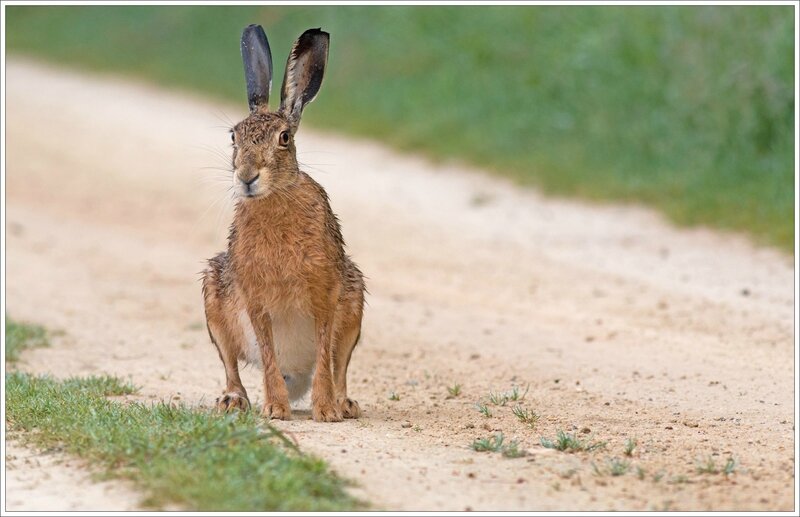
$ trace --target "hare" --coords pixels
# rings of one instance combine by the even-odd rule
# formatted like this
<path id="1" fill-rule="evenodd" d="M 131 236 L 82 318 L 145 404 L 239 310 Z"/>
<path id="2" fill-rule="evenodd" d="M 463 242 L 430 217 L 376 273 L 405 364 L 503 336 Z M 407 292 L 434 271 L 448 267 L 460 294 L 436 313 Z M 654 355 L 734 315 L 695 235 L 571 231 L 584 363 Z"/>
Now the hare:
<path id="1" fill-rule="evenodd" d="M 347 396 L 346 374 L 351 355 L 360 338 L 365 288 L 363 274 L 345 252 L 340 226 L 323 188 L 298 167 L 294 139 L 304 107 L 316 97 L 321 85 L 328 55 L 329 34 L 318 29 L 307 30 L 294 43 L 287 62 L 278 111 L 269 111 L 268 104 L 272 75 L 272 59 L 267 37 L 259 25 L 245 27 L 241 42 L 250 114 L 231 129 L 233 180 L 238 199 L 226 250 L 208 261 L 202 280 L 207 328 L 225 369 L 226 387 L 216 406 L 221 410 L 247 409 L 251 406 L 239 375 L 239 360 L 262 366 L 265 397 L 262 413 L 267 418 L 291 419 L 289 401 L 301 398 L 312 384 L 312 416 L 315 421 L 332 422 L 361 416 L 358 403 Z"/>

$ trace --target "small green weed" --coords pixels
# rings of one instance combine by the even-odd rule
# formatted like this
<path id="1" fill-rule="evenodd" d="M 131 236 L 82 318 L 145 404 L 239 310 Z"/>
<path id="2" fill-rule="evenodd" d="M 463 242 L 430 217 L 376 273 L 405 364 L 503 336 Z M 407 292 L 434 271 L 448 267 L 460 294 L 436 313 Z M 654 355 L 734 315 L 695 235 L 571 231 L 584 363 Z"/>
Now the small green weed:
<path id="1" fill-rule="evenodd" d="M 490 392 L 488 396 L 488 401 L 492 404 L 498 406 L 505 406 L 510 401 L 523 401 L 529 390 L 529 384 L 523 393 L 518 386 L 513 386 L 510 391 L 502 393 Z"/>
<path id="2" fill-rule="evenodd" d="M 702 474 L 717 474 L 720 472 L 718 467 L 713 457 L 710 456 L 703 460 L 698 460 L 696 464 L 696 469 L 697 473 Z"/>
<path id="3" fill-rule="evenodd" d="M 505 406 L 509 400 L 505 393 L 498 393 L 490 392 L 488 397 L 488 401 L 492 404 L 498 406 Z"/>
<path id="4" fill-rule="evenodd" d="M 698 460 L 696 466 L 697 473 L 702 474 L 709 474 L 714 475 L 722 473 L 726 476 L 733 474 L 736 470 L 738 466 L 738 462 L 732 457 L 728 457 L 724 466 L 720 468 L 713 457 L 711 455 L 705 459 Z"/>
<path id="5" fill-rule="evenodd" d="M 507 445 L 502 449 L 502 455 L 507 458 L 517 458 L 525 456 L 526 454 L 525 450 L 520 449 L 518 441 L 513 440 Z"/>
<path id="6" fill-rule="evenodd" d="M 506 393 L 508 400 L 513 401 L 523 401 L 528 392 L 530 385 L 527 385 L 524 392 L 521 392 L 519 386 L 513 386 L 511 391 Z"/>
<path id="7" fill-rule="evenodd" d="M 726 462 L 725 466 L 723 468 L 723 473 L 728 476 L 734 473 L 738 467 L 738 463 L 733 457 L 729 457 Z"/>
<path id="8" fill-rule="evenodd" d="M 398 401 L 400 400 L 400 396 L 394 391 L 391 391 L 388 398 L 391 401 Z"/>
<path id="9" fill-rule="evenodd" d="M 505 438 L 503 433 L 498 433 L 491 437 L 476 439 L 469 447 L 478 452 L 500 452 L 505 458 L 517 458 L 525 456 L 526 452 L 519 447 L 519 441 L 513 440 L 505 444 Z"/>
<path id="10" fill-rule="evenodd" d="M 478 410 L 483 416 L 487 418 L 491 418 L 492 417 L 492 413 L 488 406 L 486 404 L 478 403 L 476 406 Z"/>
<path id="11" fill-rule="evenodd" d="M 611 458 L 606 461 L 605 469 L 599 467 L 596 463 L 592 462 L 593 471 L 596 476 L 604 476 L 608 474 L 615 477 L 625 475 L 630 469 L 630 462 L 616 458 Z M 643 478 L 643 472 L 641 474 L 640 480 Z"/>
<path id="12" fill-rule="evenodd" d="M 624 448 L 624 454 L 629 457 L 631 457 L 637 445 L 637 440 L 634 438 L 629 438 L 625 441 Z"/>
<path id="13" fill-rule="evenodd" d="M 544 447 L 571 453 L 584 451 L 589 452 L 606 447 L 606 442 L 595 442 L 585 441 L 578 438 L 573 434 L 566 433 L 561 430 L 557 430 L 556 440 L 551 440 L 541 436 L 540 444 Z"/>
<path id="14" fill-rule="evenodd" d="M 449 397 L 453 398 L 458 397 L 461 393 L 461 385 L 457 383 L 450 387 L 447 387 L 447 392 L 448 390 Z"/>
<path id="15" fill-rule="evenodd" d="M 46 330 L 42 326 L 18 322 L 13 320 L 6 314 L 6 328 L 5 361 L 13 363 L 19 360 L 20 353 L 25 349 L 49 346 L 48 338 Z"/>
<path id="16" fill-rule="evenodd" d="M 515 417 L 521 422 L 528 426 L 529 428 L 534 429 L 540 419 L 540 415 L 529 409 L 520 406 L 516 406 L 511 410 Z"/>
<path id="17" fill-rule="evenodd" d="M 609 473 L 613 476 L 620 476 L 625 474 L 629 471 L 630 467 L 630 462 L 616 458 L 612 458 L 609 462 Z"/>
<path id="18" fill-rule="evenodd" d="M 503 445 L 504 437 L 502 433 L 498 433 L 492 437 L 476 439 L 471 445 L 472 449 L 478 452 L 497 452 L 501 450 Z"/>

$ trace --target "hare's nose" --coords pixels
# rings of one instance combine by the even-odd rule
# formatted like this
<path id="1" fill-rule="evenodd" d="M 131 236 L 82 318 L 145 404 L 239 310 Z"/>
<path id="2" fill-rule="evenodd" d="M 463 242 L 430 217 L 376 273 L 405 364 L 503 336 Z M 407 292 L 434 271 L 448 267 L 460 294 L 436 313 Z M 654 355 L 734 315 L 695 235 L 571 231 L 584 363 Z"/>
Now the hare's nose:
<path id="1" fill-rule="evenodd" d="M 261 173 L 257 173 L 256 175 L 251 178 L 252 179 L 247 180 L 240 178 L 244 185 L 248 187 L 252 185 L 255 181 L 259 179 Z"/>

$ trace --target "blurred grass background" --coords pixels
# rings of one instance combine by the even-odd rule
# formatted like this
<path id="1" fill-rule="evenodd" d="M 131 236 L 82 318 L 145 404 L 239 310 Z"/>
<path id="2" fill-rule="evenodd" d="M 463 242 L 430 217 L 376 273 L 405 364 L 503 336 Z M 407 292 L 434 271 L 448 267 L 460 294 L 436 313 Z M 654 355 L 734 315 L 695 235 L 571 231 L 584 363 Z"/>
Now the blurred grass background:
<path id="1" fill-rule="evenodd" d="M 636 201 L 658 208 L 679 224 L 701 224 L 747 232 L 758 241 L 790 251 L 794 246 L 794 19 L 792 6 L 641 7 L 509 6 L 412 7 L 206 6 L 7 6 L 7 51 L 82 67 L 130 75 L 246 104 L 239 48 L 240 30 L 249 23 L 261 23 L 268 32 L 276 66 L 273 84 L 279 86 L 290 43 L 306 28 L 320 26 L 332 34 L 328 73 L 318 101 L 306 112 L 304 124 L 382 140 L 396 147 L 441 159 L 472 163 L 558 195 L 573 195 L 593 200 Z"/>

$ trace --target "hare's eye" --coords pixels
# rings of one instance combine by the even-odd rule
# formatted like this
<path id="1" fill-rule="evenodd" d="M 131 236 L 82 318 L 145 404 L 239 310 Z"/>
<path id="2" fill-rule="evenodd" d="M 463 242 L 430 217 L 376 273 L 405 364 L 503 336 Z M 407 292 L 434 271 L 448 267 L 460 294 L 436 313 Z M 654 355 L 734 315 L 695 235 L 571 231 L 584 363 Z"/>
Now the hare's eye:
<path id="1" fill-rule="evenodd" d="M 279 136 L 279 141 L 280 145 L 284 146 L 288 145 L 289 141 L 289 135 L 288 131 L 282 131 Z"/>
<path id="2" fill-rule="evenodd" d="M 235 135 L 232 131 L 231 133 L 231 140 L 232 144 L 235 144 Z"/>

